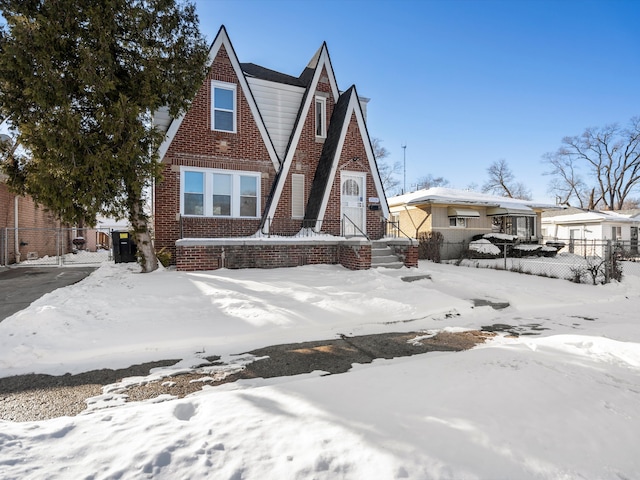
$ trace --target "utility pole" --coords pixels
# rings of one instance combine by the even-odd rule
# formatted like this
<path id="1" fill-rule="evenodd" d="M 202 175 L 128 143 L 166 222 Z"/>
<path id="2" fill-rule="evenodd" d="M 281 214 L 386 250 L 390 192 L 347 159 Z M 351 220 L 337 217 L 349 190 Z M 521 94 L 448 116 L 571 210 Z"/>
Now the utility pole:
<path id="1" fill-rule="evenodd" d="M 403 171 L 404 177 L 403 190 L 403 194 L 406 193 L 406 147 L 406 143 L 400 146 L 403 150 Z"/>

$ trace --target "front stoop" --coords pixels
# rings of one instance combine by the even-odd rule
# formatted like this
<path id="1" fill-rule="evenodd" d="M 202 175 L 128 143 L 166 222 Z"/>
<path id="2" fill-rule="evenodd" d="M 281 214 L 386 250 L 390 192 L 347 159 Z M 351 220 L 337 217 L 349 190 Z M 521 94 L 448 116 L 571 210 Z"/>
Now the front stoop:
<path id="1" fill-rule="evenodd" d="M 371 246 L 371 268 L 394 268 L 398 269 L 403 267 L 404 263 L 395 253 L 394 249 L 388 245 L 386 241 L 382 240 L 378 241 L 372 241 Z"/>

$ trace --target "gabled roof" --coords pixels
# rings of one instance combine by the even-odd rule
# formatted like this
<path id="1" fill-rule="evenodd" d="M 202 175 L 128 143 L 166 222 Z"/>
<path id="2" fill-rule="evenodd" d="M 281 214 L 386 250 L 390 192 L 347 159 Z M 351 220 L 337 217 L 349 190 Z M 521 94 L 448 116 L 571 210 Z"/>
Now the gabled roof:
<path id="1" fill-rule="evenodd" d="M 334 109 L 329 128 L 312 186 L 305 216 L 306 220 L 317 220 L 316 229 L 320 226 L 326 210 L 337 170 L 349 125 L 353 116 L 355 117 L 363 139 L 368 162 L 377 192 L 384 198 L 384 191 L 369 138 L 361 107 L 355 87 L 354 85 L 341 95 Z M 389 215 L 387 202 L 382 202 L 382 213 L 385 218 Z"/>
<path id="2" fill-rule="evenodd" d="M 292 76 L 266 68 L 252 63 L 241 63 L 242 69 L 246 76 L 295 86 L 306 87 L 306 85 L 300 78 Z"/>
<path id="3" fill-rule="evenodd" d="M 300 77 L 309 82 L 302 100 L 301 107 L 299 111 L 282 166 L 273 189 L 268 201 L 264 219 L 269 218 L 273 218 L 283 190 L 304 125 L 313 101 L 313 93 L 316 91 L 323 69 L 326 69 L 334 101 L 338 102 L 339 92 L 330 59 L 326 43 L 323 43 L 322 47 L 318 50 L 303 72 Z M 313 68 L 313 75 L 310 74 L 310 68 Z"/>
<path id="4" fill-rule="evenodd" d="M 548 214 L 544 215 L 542 219 L 542 223 L 549 224 L 586 224 L 609 223 L 638 223 L 640 219 L 629 214 L 625 214 L 618 212 L 608 211 L 585 210 L 572 208 L 567 215 L 564 211 L 558 215 Z"/>
<path id="5" fill-rule="evenodd" d="M 245 76 L 229 38 L 224 25 L 222 25 L 211 46 L 209 52 L 209 64 L 212 65 L 221 47 L 224 47 L 226 51 L 252 114 L 268 152 L 275 169 L 278 170 L 280 166 L 280 162 L 266 128 L 263 120 Z M 165 138 L 158 151 L 160 159 L 164 157 L 186 114 L 186 111 L 181 115 L 171 120 L 167 130 Z"/>
<path id="6" fill-rule="evenodd" d="M 407 205 L 415 206 L 431 204 L 477 206 L 490 207 L 516 210 L 525 208 L 534 209 L 556 209 L 561 208 L 555 205 L 542 203 L 530 200 L 524 200 L 485 194 L 471 191 L 460 190 L 441 187 L 435 187 L 428 189 L 424 189 L 414 192 L 389 198 L 388 201 L 390 206 L 398 206 Z"/>
<path id="7" fill-rule="evenodd" d="M 334 108 L 318 165 L 316 170 L 305 213 L 305 220 L 313 220 L 320 219 L 320 213 L 327 188 L 331 183 L 329 180 L 331 176 L 336 158 L 340 158 L 338 150 L 347 114 L 352 87 L 340 96 L 340 97 Z"/>

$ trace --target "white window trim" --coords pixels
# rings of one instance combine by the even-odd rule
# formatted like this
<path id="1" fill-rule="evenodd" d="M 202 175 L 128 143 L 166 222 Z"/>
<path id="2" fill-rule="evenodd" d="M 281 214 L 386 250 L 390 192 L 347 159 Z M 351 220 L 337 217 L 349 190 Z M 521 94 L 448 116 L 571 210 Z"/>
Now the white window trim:
<path id="1" fill-rule="evenodd" d="M 180 215 L 185 217 L 206 218 L 243 219 L 256 219 L 260 218 L 262 209 L 261 204 L 261 173 L 253 171 L 227 170 L 196 167 L 180 166 Z M 184 185 L 185 177 L 184 173 L 188 171 L 193 172 L 201 172 L 205 174 L 204 199 L 204 215 L 184 214 Z M 231 211 L 231 215 L 213 215 L 213 174 L 224 174 L 232 176 Z M 250 176 L 256 178 L 256 216 L 240 216 L 240 176 Z"/>
<path id="2" fill-rule="evenodd" d="M 327 112 L 326 107 L 326 98 L 321 96 L 315 96 L 314 110 L 315 118 L 314 123 L 316 138 L 326 138 L 327 134 L 326 115 Z M 318 114 L 317 110 L 319 103 L 321 106 L 321 114 L 320 118 L 321 124 L 321 133 L 322 134 L 318 135 L 318 124 L 317 126 Z"/>
<path id="3" fill-rule="evenodd" d="M 467 228 L 467 218 L 465 217 L 449 217 L 449 228 Z M 451 219 L 455 219 L 456 223 L 456 225 L 451 225 Z M 458 222 L 462 220 L 463 225 L 459 225 Z"/>
<path id="4" fill-rule="evenodd" d="M 213 80 L 211 82 L 211 104 L 210 113 L 211 127 L 212 131 L 216 131 L 230 133 L 237 133 L 237 85 L 234 83 L 230 83 Z M 214 105 L 215 101 L 215 87 L 233 91 L 233 108 L 232 112 L 233 122 L 233 126 L 232 130 L 215 129 L 215 113 L 216 109 Z M 217 110 L 229 112 L 231 110 L 223 109 L 219 109 Z"/>

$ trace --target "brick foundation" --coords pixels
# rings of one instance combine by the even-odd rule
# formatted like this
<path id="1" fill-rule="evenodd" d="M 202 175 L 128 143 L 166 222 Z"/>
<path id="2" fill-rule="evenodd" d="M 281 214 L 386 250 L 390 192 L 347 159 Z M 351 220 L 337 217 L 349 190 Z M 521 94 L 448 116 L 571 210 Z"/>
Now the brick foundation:
<path id="1" fill-rule="evenodd" d="M 405 266 L 410 268 L 418 266 L 418 243 L 416 239 L 399 238 L 397 239 L 387 241 L 388 245 L 393 248 L 395 254 L 401 258 Z"/>
<path id="2" fill-rule="evenodd" d="M 358 240 L 312 241 L 303 241 L 297 242 L 277 240 L 229 239 L 187 239 L 176 242 L 176 268 L 182 271 L 215 270 L 221 268 L 237 269 L 244 268 L 273 268 L 320 264 L 340 264 L 351 270 L 369 269 L 371 264 L 371 247 L 368 241 Z"/>

